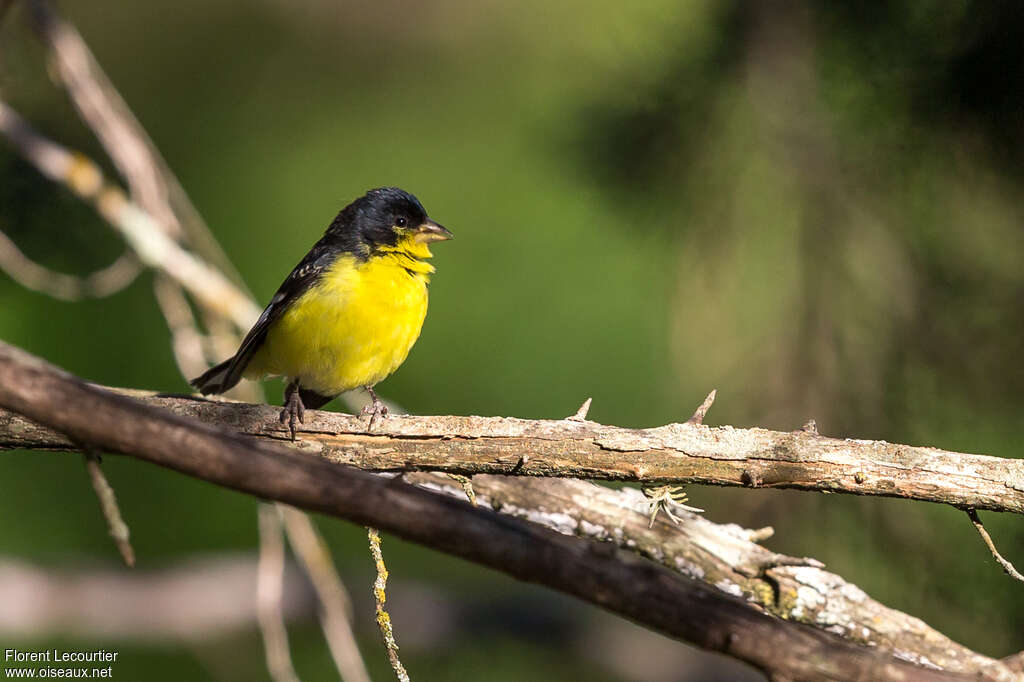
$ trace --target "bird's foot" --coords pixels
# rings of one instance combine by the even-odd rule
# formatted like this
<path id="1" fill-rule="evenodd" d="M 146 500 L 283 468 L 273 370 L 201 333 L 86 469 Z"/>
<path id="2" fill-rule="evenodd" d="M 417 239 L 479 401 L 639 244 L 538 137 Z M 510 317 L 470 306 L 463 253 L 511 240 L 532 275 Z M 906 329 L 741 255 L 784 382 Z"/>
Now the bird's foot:
<path id="1" fill-rule="evenodd" d="M 388 416 L 389 412 L 387 406 L 383 403 L 370 386 L 367 386 L 366 389 L 371 397 L 372 402 L 364 407 L 360 413 L 360 417 L 370 416 L 368 427 L 368 431 L 373 431 L 375 427 L 380 420 Z"/>
<path id="2" fill-rule="evenodd" d="M 296 433 L 298 424 L 304 423 L 305 409 L 303 402 L 300 395 L 297 383 L 292 382 L 285 388 L 285 404 L 279 416 L 280 423 L 289 427 L 292 442 L 296 440 Z"/>

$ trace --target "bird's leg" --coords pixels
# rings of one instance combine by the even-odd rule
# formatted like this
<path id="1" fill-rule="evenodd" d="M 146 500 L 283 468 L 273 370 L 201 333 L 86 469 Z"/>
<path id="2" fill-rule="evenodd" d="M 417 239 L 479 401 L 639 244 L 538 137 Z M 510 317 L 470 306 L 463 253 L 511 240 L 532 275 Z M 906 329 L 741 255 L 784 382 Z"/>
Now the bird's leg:
<path id="1" fill-rule="evenodd" d="M 369 415 L 370 419 L 368 427 L 368 431 L 372 431 L 379 420 L 387 416 L 389 412 L 386 406 L 377 395 L 371 386 L 364 386 L 371 398 L 372 402 L 363 408 L 360 414 L 361 417 Z"/>
<path id="2" fill-rule="evenodd" d="M 297 424 L 304 423 L 305 409 L 300 394 L 298 380 L 293 380 L 286 386 L 284 394 L 284 406 L 280 415 L 280 420 L 281 424 L 287 424 L 289 428 L 291 436 L 291 440 L 295 442 L 296 436 Z"/>

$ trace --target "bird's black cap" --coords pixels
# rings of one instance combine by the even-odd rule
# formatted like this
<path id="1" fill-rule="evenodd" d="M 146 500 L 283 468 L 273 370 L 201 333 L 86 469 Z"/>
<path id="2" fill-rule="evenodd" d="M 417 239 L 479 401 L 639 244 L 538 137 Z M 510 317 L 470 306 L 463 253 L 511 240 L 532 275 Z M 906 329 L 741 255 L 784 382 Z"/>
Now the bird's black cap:
<path id="1" fill-rule="evenodd" d="M 428 224 L 439 227 L 428 218 L 426 210 L 415 196 L 397 187 L 384 187 L 371 190 L 342 209 L 327 230 L 327 235 L 337 240 L 347 250 L 358 251 L 360 245 L 395 245 L 403 230 L 414 230 Z M 446 238 L 451 234 L 445 230 Z"/>

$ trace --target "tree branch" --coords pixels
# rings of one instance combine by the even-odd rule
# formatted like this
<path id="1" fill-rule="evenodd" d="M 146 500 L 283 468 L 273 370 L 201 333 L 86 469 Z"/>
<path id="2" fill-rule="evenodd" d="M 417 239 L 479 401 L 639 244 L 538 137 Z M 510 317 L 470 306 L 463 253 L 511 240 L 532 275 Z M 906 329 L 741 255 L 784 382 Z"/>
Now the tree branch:
<path id="1" fill-rule="evenodd" d="M 1012 679 L 998 662 L 963 647 L 916 618 L 884 606 L 836 574 L 825 571 L 819 561 L 776 554 L 756 543 L 764 534 L 736 526 L 716 524 L 699 515 L 681 511 L 679 525 L 663 517 L 652 526 L 647 523 L 648 500 L 635 487 L 616 490 L 584 481 L 550 478 L 516 479 L 505 476 L 479 475 L 471 479 L 480 505 L 515 517 L 538 523 L 563 533 L 601 541 L 627 548 L 682 574 L 694 577 L 727 593 L 741 596 L 748 602 L 786 620 L 823 628 L 860 644 L 897 651 L 907 659 L 951 670 Z M 415 473 L 403 475 L 406 481 L 459 498 L 462 488 L 442 474 Z"/>
<path id="2" fill-rule="evenodd" d="M 528 420 L 498 417 L 394 416 L 384 421 L 372 435 L 366 433 L 365 420 L 338 413 L 309 410 L 297 446 L 301 451 L 367 470 L 401 472 L 427 470 L 466 475 L 485 473 L 627 481 L 648 484 L 666 483 L 781 488 L 903 498 L 985 510 L 1024 513 L 1024 461 L 876 441 L 828 438 L 802 430 L 791 432 L 681 424 L 645 429 L 630 429 L 573 420 Z M 282 441 L 286 435 L 276 420 L 276 407 L 129 390 L 129 394 L 147 404 L 210 423 L 227 425 L 240 433 L 266 441 Z M 75 449 L 67 437 L 0 412 L 0 448 Z"/>
<path id="3" fill-rule="evenodd" d="M 280 444 L 260 441 L 185 418 L 85 383 L 29 354 L 0 342 L 0 405 L 107 452 L 130 455 L 230 488 L 390 531 L 404 538 L 582 598 L 663 633 L 742 660 L 772 674 L 793 678 L 855 678 L 879 680 L 932 680 L 965 678 L 953 673 L 912 665 L 883 650 L 857 646 L 829 633 L 775 618 L 729 595 L 607 543 L 597 543 L 565 535 L 430 492 L 303 454 Z"/>

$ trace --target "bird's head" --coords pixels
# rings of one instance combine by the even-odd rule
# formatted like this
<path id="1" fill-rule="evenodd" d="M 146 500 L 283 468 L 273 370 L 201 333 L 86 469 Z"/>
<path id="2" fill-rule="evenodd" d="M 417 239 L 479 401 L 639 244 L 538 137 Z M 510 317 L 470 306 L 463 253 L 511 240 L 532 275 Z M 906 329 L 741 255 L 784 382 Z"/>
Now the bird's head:
<path id="1" fill-rule="evenodd" d="M 453 237 L 451 232 L 429 218 L 421 203 L 412 195 L 396 187 L 386 187 L 371 190 L 344 208 L 338 215 L 328 230 L 328 234 L 334 234 L 348 242 L 354 242 L 370 253 L 381 251 L 404 251 L 417 258 L 428 258 L 432 256 L 427 245 L 431 242 L 447 240 Z"/>

